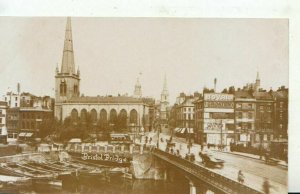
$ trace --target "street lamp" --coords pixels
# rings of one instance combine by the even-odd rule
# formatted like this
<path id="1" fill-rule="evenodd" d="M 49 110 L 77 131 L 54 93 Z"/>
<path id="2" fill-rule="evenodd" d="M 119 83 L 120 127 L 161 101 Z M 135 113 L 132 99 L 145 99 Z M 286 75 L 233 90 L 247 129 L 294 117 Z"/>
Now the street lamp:
<path id="1" fill-rule="evenodd" d="M 188 153 L 190 156 L 190 150 L 192 146 L 191 137 L 190 138 L 190 133 L 189 129 L 190 131 L 190 126 L 191 118 L 189 118 L 188 123 Z"/>
<path id="2" fill-rule="evenodd" d="M 262 159 L 262 140 L 263 136 L 262 129 L 262 112 L 260 112 L 260 159 Z"/>

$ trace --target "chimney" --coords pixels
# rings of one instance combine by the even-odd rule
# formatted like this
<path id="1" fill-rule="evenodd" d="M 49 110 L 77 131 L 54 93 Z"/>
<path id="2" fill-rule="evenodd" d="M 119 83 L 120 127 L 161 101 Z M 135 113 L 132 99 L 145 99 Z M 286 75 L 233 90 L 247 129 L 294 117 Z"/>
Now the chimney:
<path id="1" fill-rule="evenodd" d="M 20 83 L 18 83 L 17 86 L 17 92 L 19 96 L 20 93 Z"/>
<path id="2" fill-rule="evenodd" d="M 214 92 L 216 93 L 217 92 L 216 89 L 217 79 L 215 77 L 214 82 Z"/>

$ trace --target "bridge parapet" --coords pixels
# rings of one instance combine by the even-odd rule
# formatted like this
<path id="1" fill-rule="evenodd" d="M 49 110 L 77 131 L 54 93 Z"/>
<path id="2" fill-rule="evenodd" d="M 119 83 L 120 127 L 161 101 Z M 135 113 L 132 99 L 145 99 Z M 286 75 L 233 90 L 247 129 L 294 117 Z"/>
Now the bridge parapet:
<path id="1" fill-rule="evenodd" d="M 140 145 L 133 145 L 135 144 L 127 145 L 117 145 L 119 144 L 113 145 L 96 145 L 86 144 L 82 143 L 84 144 L 79 144 L 71 145 L 66 148 L 66 151 L 82 153 L 115 153 L 132 154 L 140 154 L 149 153 L 151 148 L 146 146 Z"/>
<path id="2" fill-rule="evenodd" d="M 192 176 L 210 185 L 214 188 L 221 191 L 222 192 L 228 194 L 237 194 L 241 193 L 246 194 L 262 194 L 261 192 L 249 187 L 234 180 L 230 179 L 201 166 L 187 160 L 171 154 L 165 152 L 157 149 L 154 149 L 152 153 L 157 157 L 169 163 Z"/>

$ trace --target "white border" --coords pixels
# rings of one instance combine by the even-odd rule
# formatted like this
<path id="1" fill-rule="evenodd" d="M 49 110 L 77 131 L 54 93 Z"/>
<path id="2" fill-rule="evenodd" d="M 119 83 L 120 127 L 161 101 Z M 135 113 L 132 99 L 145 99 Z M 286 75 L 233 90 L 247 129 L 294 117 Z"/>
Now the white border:
<path id="1" fill-rule="evenodd" d="M 289 109 L 289 192 L 300 191 L 300 186 L 298 178 L 300 174 L 300 137 L 300 91 L 299 93 L 300 85 L 300 28 L 300 1 L 294 0 L 197 0 L 182 1 L 176 0 L 151 0 L 153 1 L 141 0 L 130 1 L 114 0 L 103 1 L 95 0 L 0 0 L 0 16 L 80 16 L 93 17 L 97 16 L 104 17 L 110 16 L 111 17 L 209 17 L 218 18 L 222 17 L 231 18 L 288 18 L 290 26 L 290 47 L 289 86 L 290 90 Z"/>

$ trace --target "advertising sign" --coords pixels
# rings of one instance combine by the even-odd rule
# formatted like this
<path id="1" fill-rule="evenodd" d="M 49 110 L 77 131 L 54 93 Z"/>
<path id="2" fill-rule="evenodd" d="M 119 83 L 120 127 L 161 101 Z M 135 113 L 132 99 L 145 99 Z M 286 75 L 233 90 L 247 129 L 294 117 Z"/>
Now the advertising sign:
<path id="1" fill-rule="evenodd" d="M 234 108 L 234 104 L 233 100 L 232 102 L 214 101 L 208 101 L 204 102 L 204 108 L 220 108 L 224 109 L 222 108 L 232 109 Z"/>
<path id="2" fill-rule="evenodd" d="M 204 100 L 207 101 L 233 101 L 233 94 L 229 94 L 213 93 L 208 93 L 204 94 Z"/>
<path id="3" fill-rule="evenodd" d="M 225 132 L 225 123 L 221 123 L 220 121 L 210 121 L 212 122 L 208 122 L 204 123 L 204 133 L 220 133 L 222 132 L 220 131 Z"/>

